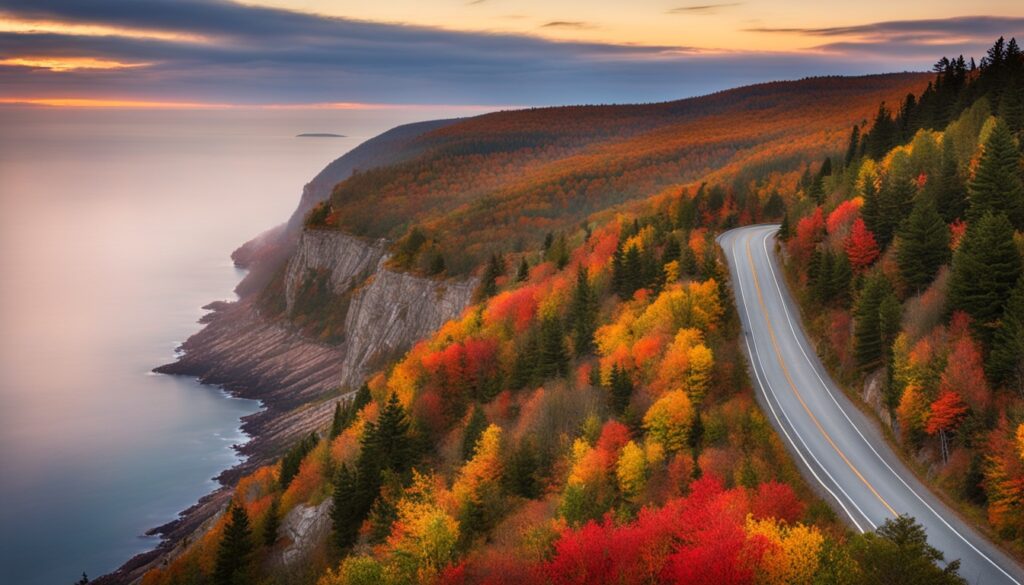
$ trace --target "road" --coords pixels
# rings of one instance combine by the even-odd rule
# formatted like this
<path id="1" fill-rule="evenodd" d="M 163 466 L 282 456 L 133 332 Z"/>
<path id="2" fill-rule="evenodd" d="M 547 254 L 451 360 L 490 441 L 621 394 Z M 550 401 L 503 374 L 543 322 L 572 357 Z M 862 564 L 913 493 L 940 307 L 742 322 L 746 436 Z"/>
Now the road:
<path id="1" fill-rule="evenodd" d="M 727 258 L 758 399 L 808 480 L 857 531 L 871 531 L 898 514 L 911 515 L 926 528 L 929 542 L 944 553 L 947 560 L 961 559 L 960 574 L 973 584 L 1024 584 L 1024 569 L 966 523 L 916 478 L 894 453 L 876 424 L 857 408 L 830 378 L 803 332 L 799 311 L 789 292 L 774 253 L 776 225 L 737 228 L 721 235 L 718 240 Z"/>

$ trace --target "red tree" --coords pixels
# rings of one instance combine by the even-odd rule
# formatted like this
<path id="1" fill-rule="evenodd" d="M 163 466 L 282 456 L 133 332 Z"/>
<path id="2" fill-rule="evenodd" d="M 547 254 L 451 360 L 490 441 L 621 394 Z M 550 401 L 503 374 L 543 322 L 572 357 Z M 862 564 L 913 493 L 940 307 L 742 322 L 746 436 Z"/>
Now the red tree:
<path id="1" fill-rule="evenodd" d="M 873 233 L 868 229 L 861 218 L 857 218 L 854 222 L 850 235 L 845 244 L 845 250 L 854 272 L 861 273 L 879 257 L 879 249 Z"/>
<path id="2" fill-rule="evenodd" d="M 968 409 L 957 393 L 948 390 L 943 392 L 936 401 L 932 403 L 926 425 L 926 432 L 932 435 L 939 434 L 943 460 L 948 461 L 949 456 L 948 433 L 956 428 Z"/>

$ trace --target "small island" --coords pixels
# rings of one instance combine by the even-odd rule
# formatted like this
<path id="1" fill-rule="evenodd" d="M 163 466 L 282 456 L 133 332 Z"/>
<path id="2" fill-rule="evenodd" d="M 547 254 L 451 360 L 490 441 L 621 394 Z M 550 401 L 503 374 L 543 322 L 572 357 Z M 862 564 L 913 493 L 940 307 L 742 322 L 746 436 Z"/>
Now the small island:
<path id="1" fill-rule="evenodd" d="M 346 136 L 344 135 L 332 133 L 302 133 L 295 136 L 303 139 L 303 137 L 318 138 L 341 138 Z"/>

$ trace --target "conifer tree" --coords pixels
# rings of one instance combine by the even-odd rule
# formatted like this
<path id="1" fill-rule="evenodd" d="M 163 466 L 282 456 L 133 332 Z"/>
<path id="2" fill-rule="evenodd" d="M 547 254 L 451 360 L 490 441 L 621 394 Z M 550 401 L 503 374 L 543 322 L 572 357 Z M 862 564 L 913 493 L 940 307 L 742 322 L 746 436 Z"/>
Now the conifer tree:
<path id="1" fill-rule="evenodd" d="M 511 453 L 502 478 L 508 491 L 513 494 L 525 498 L 534 499 L 540 496 L 540 483 L 538 477 L 540 465 L 539 457 L 534 441 L 528 437 L 523 439 L 520 443 Z"/>
<path id="2" fill-rule="evenodd" d="M 570 308 L 570 319 L 572 330 L 574 351 L 577 357 L 589 354 L 593 351 L 593 339 L 597 324 L 597 299 L 589 281 L 589 272 L 584 266 L 580 265 L 577 270 L 577 277 Z"/>
<path id="3" fill-rule="evenodd" d="M 565 347 L 564 336 L 561 321 L 557 316 L 549 316 L 542 320 L 540 331 L 540 345 L 539 360 L 537 366 L 538 373 L 542 379 L 565 376 L 568 372 L 569 357 Z"/>
<path id="4" fill-rule="evenodd" d="M 329 434 L 330 439 L 333 439 L 340 435 L 344 429 L 345 415 L 342 408 L 341 401 L 336 402 Z"/>
<path id="5" fill-rule="evenodd" d="M 1005 215 L 986 213 L 977 221 L 970 223 L 953 259 L 948 289 L 948 311 L 962 310 L 972 317 L 972 325 L 980 340 L 989 347 L 996 326 L 1004 311 L 1013 288 L 1022 272 L 1021 257 L 1013 242 L 1013 229 Z"/>
<path id="6" fill-rule="evenodd" d="M 944 139 L 942 145 L 942 155 L 939 175 L 928 183 L 934 185 L 934 194 L 937 210 L 946 224 L 952 223 L 958 219 L 964 219 L 967 207 L 966 187 L 960 177 L 954 144 L 952 139 Z"/>
<path id="7" fill-rule="evenodd" d="M 462 448 L 462 457 L 464 461 L 471 459 L 475 452 L 478 440 L 489 424 L 485 414 L 479 405 L 475 405 L 468 421 L 463 435 Z"/>
<path id="8" fill-rule="evenodd" d="M 516 282 L 525 282 L 529 277 L 529 265 L 525 257 L 523 257 L 517 271 Z"/>
<path id="9" fill-rule="evenodd" d="M 998 383 L 1003 383 L 1014 388 L 1024 397 L 1024 275 L 1018 281 L 1006 304 L 1003 314 L 995 331 L 993 344 L 988 366 L 991 377 Z"/>
<path id="10" fill-rule="evenodd" d="M 910 289 L 919 293 L 932 282 L 940 266 L 948 262 L 951 256 L 949 231 L 930 198 L 921 196 L 900 232 L 897 257 L 900 276 Z"/>
<path id="11" fill-rule="evenodd" d="M 792 235 L 792 229 L 791 227 L 788 213 L 783 213 L 782 219 L 780 227 L 778 232 L 778 236 L 779 240 L 783 242 L 787 241 Z"/>
<path id="12" fill-rule="evenodd" d="M 333 480 L 333 487 L 331 517 L 333 529 L 332 540 L 337 549 L 343 551 L 351 547 L 357 539 L 359 527 L 365 517 L 361 512 L 357 492 L 357 479 L 347 463 L 343 463 L 335 472 Z"/>
<path id="13" fill-rule="evenodd" d="M 503 275 L 505 271 L 504 258 L 499 254 L 492 254 L 480 283 L 477 295 L 477 300 L 484 300 L 494 296 L 497 292 L 497 279 Z"/>
<path id="14" fill-rule="evenodd" d="M 849 166 L 857 156 L 860 145 L 860 126 L 855 124 L 852 129 L 847 149 L 844 160 L 846 166 Z"/>
<path id="15" fill-rule="evenodd" d="M 286 489 L 299 470 L 302 461 L 309 452 L 315 448 L 319 441 L 317 433 L 313 432 L 302 440 L 288 451 L 282 459 L 279 477 L 279 482 L 284 489 Z"/>
<path id="16" fill-rule="evenodd" d="M 634 389 L 632 379 L 629 372 L 615 364 L 612 369 L 610 377 L 610 386 L 611 402 L 612 408 L 615 413 L 620 415 L 624 413 L 631 399 L 632 395 Z"/>
<path id="17" fill-rule="evenodd" d="M 278 497 L 274 497 L 267 511 L 265 519 L 263 524 L 262 535 L 263 544 L 268 547 L 272 546 L 277 542 L 280 523 L 280 501 Z"/>
<path id="18" fill-rule="evenodd" d="M 1007 126 L 998 120 L 985 144 L 979 164 L 969 187 L 970 203 L 967 213 L 968 220 L 975 221 L 988 212 L 996 213 L 1004 212 L 1016 230 L 1024 230 L 1024 185 L 1021 180 L 1020 169 L 1021 156 Z"/>
<path id="19" fill-rule="evenodd" d="M 877 273 L 867 279 L 857 301 L 855 331 L 855 354 L 859 365 L 865 369 L 871 369 L 879 365 L 883 356 L 883 327 L 880 310 L 887 298 L 893 295 L 889 281 L 883 273 Z"/>
<path id="20" fill-rule="evenodd" d="M 244 585 L 248 583 L 248 579 L 250 556 L 253 548 L 249 518 L 244 506 L 232 503 L 228 511 L 228 520 L 224 528 L 223 535 L 218 547 L 214 572 L 214 582 L 218 585 Z"/>
<path id="21" fill-rule="evenodd" d="M 680 260 L 682 254 L 679 242 L 674 235 L 669 235 L 666 239 L 665 245 L 660 263 L 663 265 Z"/>

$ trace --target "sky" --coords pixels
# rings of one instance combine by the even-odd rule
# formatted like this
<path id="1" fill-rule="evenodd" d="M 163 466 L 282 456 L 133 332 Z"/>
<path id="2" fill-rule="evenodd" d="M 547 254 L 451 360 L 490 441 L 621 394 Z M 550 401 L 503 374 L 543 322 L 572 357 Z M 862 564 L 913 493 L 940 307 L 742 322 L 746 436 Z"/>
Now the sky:
<path id="1" fill-rule="evenodd" d="M 140 107 L 191 108 L 267 107 L 382 108 L 415 105 L 537 106 L 562 104 L 664 101 L 752 83 L 819 75 L 928 70 L 941 55 L 979 56 L 1000 35 L 1024 37 L 1024 3 L 1017 0 L 844 1 L 798 0 L 629 0 L 248 0 L 0 0 L 0 104 L 23 103 L 70 107 Z"/>

